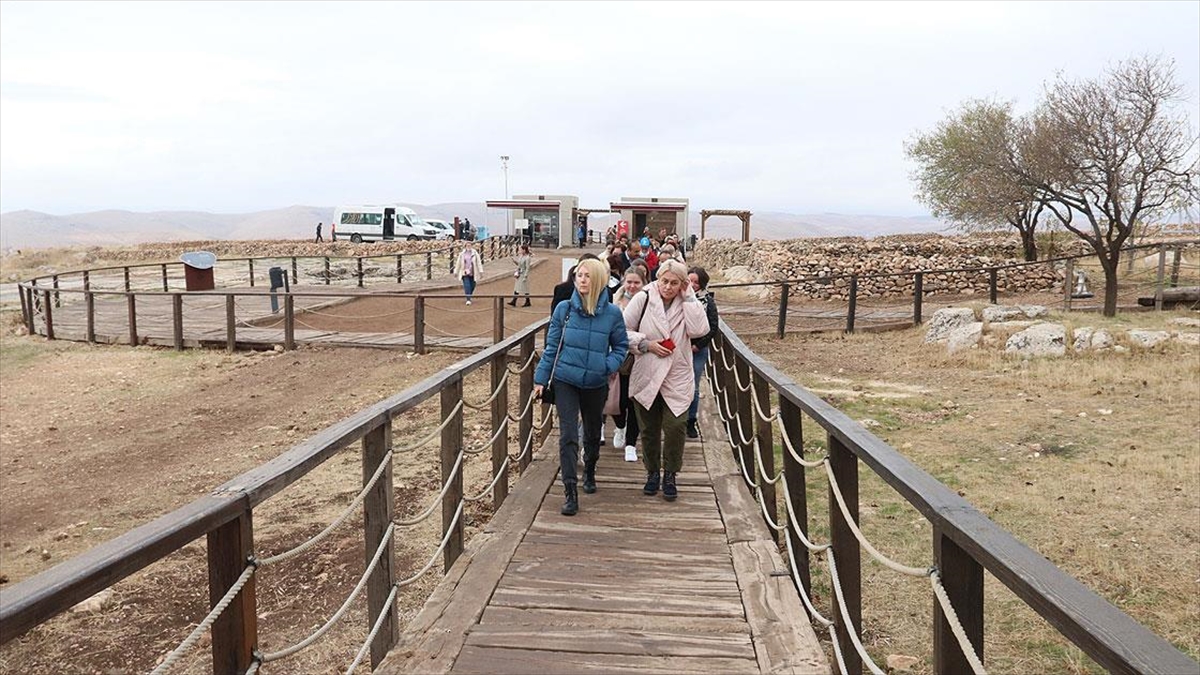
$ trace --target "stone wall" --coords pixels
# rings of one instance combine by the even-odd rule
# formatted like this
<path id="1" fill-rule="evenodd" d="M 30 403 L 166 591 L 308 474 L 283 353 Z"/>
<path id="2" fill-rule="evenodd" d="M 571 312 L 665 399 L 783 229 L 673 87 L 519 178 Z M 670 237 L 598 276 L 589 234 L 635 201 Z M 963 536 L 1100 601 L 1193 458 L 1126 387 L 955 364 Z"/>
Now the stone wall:
<path id="1" fill-rule="evenodd" d="M 1016 237 L 1001 235 L 946 236 L 926 234 L 907 234 L 867 239 L 856 237 L 756 241 L 748 244 L 726 239 L 707 239 L 698 243 L 693 259 L 712 273 L 736 269 L 735 274 L 725 277 L 714 273 L 717 283 L 731 279 L 763 281 L 811 278 L 791 285 L 790 293 L 817 299 L 844 299 L 848 297 L 849 274 L 859 274 L 858 297 L 912 296 L 914 281 L 912 272 L 922 270 L 980 268 L 1014 264 L 1022 260 L 1021 244 Z M 1047 290 L 1062 285 L 1063 265 L 1036 264 L 998 272 L 998 284 L 1001 290 L 1012 292 Z M 923 282 L 926 294 L 986 294 L 990 288 L 987 272 L 953 272 L 925 275 Z M 1076 242 L 1070 253 L 1086 253 L 1084 242 Z M 872 275 L 897 275 L 865 278 Z"/>

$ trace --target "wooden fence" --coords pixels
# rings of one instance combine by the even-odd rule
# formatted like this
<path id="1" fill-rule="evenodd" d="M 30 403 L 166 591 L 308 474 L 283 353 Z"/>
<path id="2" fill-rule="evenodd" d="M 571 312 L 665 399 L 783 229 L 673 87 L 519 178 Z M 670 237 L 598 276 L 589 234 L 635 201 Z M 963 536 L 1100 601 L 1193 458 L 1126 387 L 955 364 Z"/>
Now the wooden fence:
<path id="1" fill-rule="evenodd" d="M 510 361 L 520 363 L 518 442 L 523 449 L 517 464 L 522 471 L 528 465 L 534 438 L 533 375 L 535 339 L 548 323 L 546 318 L 397 394 L 365 409 L 325 429 L 272 460 L 233 479 L 187 505 L 90 550 L 43 573 L 6 588 L 0 600 L 1 645 L 80 602 L 204 536 L 207 540 L 210 603 L 215 606 L 254 562 L 254 508 L 296 482 L 351 443 L 361 440 L 363 483 L 366 487 L 392 449 L 392 420 L 437 395 L 444 424 L 440 431 L 442 480 L 447 487 L 442 498 L 442 531 L 445 538 L 444 561 L 447 570 L 463 550 L 463 522 L 454 516 L 463 494 L 462 469 L 455 464 L 463 451 L 463 384 L 465 376 L 488 364 L 494 393 L 489 402 L 493 427 L 502 425 L 510 410 L 506 386 L 502 386 Z M 393 584 L 391 542 L 384 540 L 395 509 L 390 462 L 363 501 L 365 551 L 385 550 L 366 587 L 370 616 L 383 622 L 369 648 L 373 665 L 378 663 L 398 637 L 396 610 L 387 603 Z M 251 665 L 258 640 L 255 586 L 252 576 L 212 626 L 212 660 L 214 673 L 244 673 Z M 497 508 L 508 496 L 508 433 L 497 433 L 491 441 L 491 464 L 497 476 L 491 497 Z"/>
<path id="2" fill-rule="evenodd" d="M 780 498 L 796 516 L 799 532 L 789 527 L 786 544 L 796 552 L 797 576 L 802 593 L 811 593 L 808 550 L 799 535 L 808 533 L 805 469 L 789 451 L 783 454 L 786 495 L 779 495 L 770 480 L 776 473 L 774 428 L 757 410 L 771 410 L 771 393 L 777 395 L 779 425 L 803 459 L 802 413 L 814 420 L 827 437 L 827 461 L 837 486 L 831 480 L 829 518 L 830 542 L 849 622 L 839 615 L 836 622 L 837 647 L 845 656 L 847 672 L 859 675 L 864 665 L 854 645 L 862 625 L 861 548 L 853 527 L 835 504 L 837 488 L 855 525 L 859 518 L 858 475 L 860 462 L 873 471 L 923 515 L 933 527 L 933 560 L 943 585 L 976 654 L 983 660 L 983 574 L 985 569 L 1097 663 L 1114 673 L 1198 673 L 1200 665 L 1008 533 L 952 490 L 909 461 L 902 454 L 758 356 L 722 321 L 709 365 L 719 406 L 729 423 L 732 448 L 760 490 L 765 513 L 778 514 Z M 934 604 L 934 672 L 947 674 L 973 672 L 938 602 Z"/>

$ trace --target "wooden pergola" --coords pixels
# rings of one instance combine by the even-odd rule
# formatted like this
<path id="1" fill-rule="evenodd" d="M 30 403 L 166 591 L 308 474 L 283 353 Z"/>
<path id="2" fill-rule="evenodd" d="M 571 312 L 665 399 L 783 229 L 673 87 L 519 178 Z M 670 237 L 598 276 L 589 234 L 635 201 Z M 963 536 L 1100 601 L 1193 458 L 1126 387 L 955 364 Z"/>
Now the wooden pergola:
<path id="1" fill-rule="evenodd" d="M 714 209 L 714 210 L 701 210 L 701 228 L 700 237 L 702 240 L 705 236 L 706 221 L 711 216 L 734 216 L 739 218 L 742 223 L 742 235 L 741 240 L 744 242 L 749 242 L 750 236 L 750 225 L 751 211 L 743 210 Z"/>

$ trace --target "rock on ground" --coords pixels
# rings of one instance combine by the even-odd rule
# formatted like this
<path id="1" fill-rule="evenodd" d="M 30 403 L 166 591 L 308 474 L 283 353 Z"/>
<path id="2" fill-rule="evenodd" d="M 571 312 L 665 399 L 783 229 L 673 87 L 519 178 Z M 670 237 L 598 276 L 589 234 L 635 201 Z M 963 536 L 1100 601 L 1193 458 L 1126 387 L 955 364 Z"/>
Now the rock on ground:
<path id="1" fill-rule="evenodd" d="M 930 320 L 924 340 L 926 343 L 937 342 L 943 342 L 947 340 L 951 331 L 967 324 L 975 322 L 975 314 L 972 308 L 945 308 L 935 311 Z"/>
<path id="2" fill-rule="evenodd" d="M 1066 354 L 1066 329 L 1062 324 L 1052 323 L 1041 323 L 1030 327 L 1011 336 L 1007 341 L 1005 351 L 1009 353 L 1016 354 L 1026 358 L 1037 357 L 1060 357 Z"/>
<path id="3" fill-rule="evenodd" d="M 1166 331 L 1141 330 L 1133 329 L 1128 332 L 1129 339 L 1135 347 L 1148 348 L 1152 348 L 1166 341 L 1170 338 L 1170 334 Z"/>
<path id="4" fill-rule="evenodd" d="M 978 344 L 982 336 L 984 323 L 980 322 L 973 322 L 954 329 L 949 333 L 947 341 L 947 348 L 950 353 L 955 353 L 962 350 L 974 347 Z"/>
<path id="5" fill-rule="evenodd" d="M 1028 319 L 1036 319 L 1046 317 L 1049 315 L 1049 311 L 1047 307 L 1039 305 L 1020 305 L 1019 307 Z"/>
<path id="6" fill-rule="evenodd" d="M 1017 307 L 995 305 L 983 308 L 982 313 L 983 320 L 989 323 L 1010 321 L 1016 319 L 1022 319 L 1026 316 L 1024 311 Z"/>

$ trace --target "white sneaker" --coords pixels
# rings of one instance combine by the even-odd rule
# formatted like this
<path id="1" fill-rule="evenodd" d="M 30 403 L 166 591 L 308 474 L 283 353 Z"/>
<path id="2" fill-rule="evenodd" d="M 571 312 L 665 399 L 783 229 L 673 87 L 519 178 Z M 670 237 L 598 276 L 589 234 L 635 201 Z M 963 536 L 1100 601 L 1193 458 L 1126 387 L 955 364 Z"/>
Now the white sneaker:
<path id="1" fill-rule="evenodd" d="M 469 299 L 467 299 L 465 304 L 469 306 L 470 305 L 472 304 L 471 300 Z"/>
<path id="2" fill-rule="evenodd" d="M 637 451 L 635 446 L 631 445 L 627 445 L 625 448 L 625 461 L 630 462 L 634 462 L 638 461 Z"/>
<path id="3" fill-rule="evenodd" d="M 616 427 L 614 433 L 612 444 L 613 448 L 621 448 L 625 446 L 626 431 L 624 427 Z"/>
<path id="4" fill-rule="evenodd" d="M 600 437 L 599 442 L 602 447 L 606 440 L 605 437 L 605 428 L 602 426 L 600 433 Z"/>

